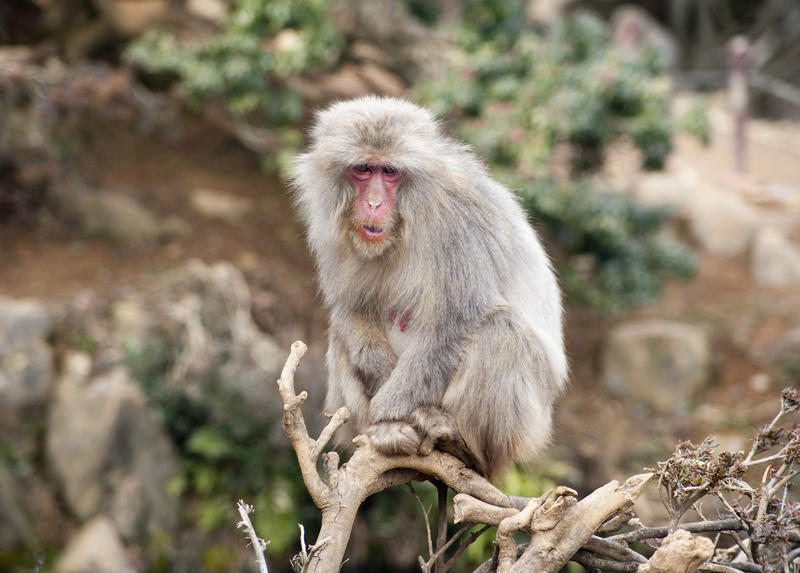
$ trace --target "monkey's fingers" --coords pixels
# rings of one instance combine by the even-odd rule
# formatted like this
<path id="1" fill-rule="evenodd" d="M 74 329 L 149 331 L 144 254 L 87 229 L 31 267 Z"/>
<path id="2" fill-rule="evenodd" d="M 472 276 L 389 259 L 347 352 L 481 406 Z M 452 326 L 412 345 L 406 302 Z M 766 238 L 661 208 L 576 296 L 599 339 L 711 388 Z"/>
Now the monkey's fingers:
<path id="1" fill-rule="evenodd" d="M 410 420 L 422 440 L 419 449 L 420 455 L 429 455 L 434 448 L 438 449 L 456 457 L 470 467 L 478 467 L 476 460 L 470 451 L 461 435 L 448 415 L 442 411 L 434 408 L 420 408 L 411 413 Z"/>
<path id="2" fill-rule="evenodd" d="M 380 422 L 370 426 L 367 430 L 367 435 L 374 446 L 379 452 L 385 455 L 411 455 L 416 454 L 420 446 L 420 440 L 419 436 L 413 427 L 407 423 L 403 422 Z"/>

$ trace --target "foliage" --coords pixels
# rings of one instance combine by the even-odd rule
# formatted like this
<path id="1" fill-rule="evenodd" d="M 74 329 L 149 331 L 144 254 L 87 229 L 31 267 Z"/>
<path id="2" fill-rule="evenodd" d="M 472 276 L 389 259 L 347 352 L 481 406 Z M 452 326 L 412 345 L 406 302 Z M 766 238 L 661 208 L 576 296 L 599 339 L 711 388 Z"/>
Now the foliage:
<path id="1" fill-rule="evenodd" d="M 303 115 L 303 101 L 299 94 L 289 86 L 288 79 L 309 70 L 327 68 L 337 61 L 342 41 L 329 16 L 331 0 L 305 0 L 299 3 L 292 0 L 239 0 L 232 4 L 220 31 L 209 38 L 184 40 L 173 31 L 150 29 L 128 47 L 124 58 L 154 79 L 177 82 L 186 98 L 195 105 L 213 101 L 221 102 L 232 116 L 245 119 L 252 126 L 274 128 L 280 140 L 299 141 L 295 126 Z"/>
<path id="2" fill-rule="evenodd" d="M 659 233 L 660 229 L 672 216 L 671 209 L 645 207 L 618 193 L 598 189 L 585 181 L 555 182 L 550 178 L 518 186 L 523 205 L 544 228 L 561 251 L 569 254 L 568 263 L 560 268 L 560 279 L 572 302 L 587 304 L 612 312 L 655 299 L 660 294 L 662 275 L 689 277 L 695 270 L 694 260 L 681 244 Z"/>
<path id="3" fill-rule="evenodd" d="M 637 205 L 630 198 L 596 188 L 587 178 L 602 162 L 607 145 L 624 137 L 641 151 L 644 168 L 660 168 L 672 149 L 673 121 L 670 117 L 666 65 L 656 53 L 623 54 L 610 43 L 607 25 L 589 13 L 576 13 L 545 35 L 518 26 L 522 20 L 512 7 L 518 3 L 491 2 L 470 4 L 465 16 L 477 19 L 474 26 L 467 25 L 457 34 L 466 56 L 455 61 L 442 76 L 417 85 L 416 96 L 438 114 L 451 118 L 460 136 L 475 146 L 499 177 L 518 191 L 527 210 L 554 242 L 566 260 L 559 267 L 564 286 L 573 301 L 588 303 L 608 311 L 618 311 L 657 298 L 664 275 L 691 276 L 695 264 L 689 251 L 676 242 L 664 241 L 659 231 L 673 216 L 668 211 Z M 559 182 L 551 175 L 560 150 L 567 149 L 569 179 Z M 695 107 L 684 125 L 703 134 L 703 112 Z"/>
<path id="4" fill-rule="evenodd" d="M 718 520 L 734 520 L 738 526 L 727 528 L 745 530 L 749 536 L 749 541 L 743 541 L 734 533 L 730 533 L 735 542 L 728 550 L 718 550 L 714 561 L 726 563 L 746 561 L 761 567 L 763 571 L 798 571 L 798 563 L 793 563 L 800 544 L 800 503 L 789 495 L 800 472 L 800 428 L 796 423 L 786 429 L 777 425 L 783 418 L 800 407 L 800 391 L 795 388 L 785 388 L 782 393 L 780 411 L 768 425 L 760 429 L 755 436 L 749 453 L 724 451 L 714 454 L 717 444 L 711 436 L 698 445 L 688 442 L 679 444 L 671 458 L 659 464 L 656 471 L 661 485 L 666 493 L 663 499 L 670 515 L 672 527 L 676 527 L 683 515 L 690 509 L 697 509 L 701 516 L 699 501 L 706 496 L 713 496 L 720 502 Z M 757 466 L 767 466 L 754 474 L 761 477 L 759 483 L 747 483 L 748 470 Z"/>

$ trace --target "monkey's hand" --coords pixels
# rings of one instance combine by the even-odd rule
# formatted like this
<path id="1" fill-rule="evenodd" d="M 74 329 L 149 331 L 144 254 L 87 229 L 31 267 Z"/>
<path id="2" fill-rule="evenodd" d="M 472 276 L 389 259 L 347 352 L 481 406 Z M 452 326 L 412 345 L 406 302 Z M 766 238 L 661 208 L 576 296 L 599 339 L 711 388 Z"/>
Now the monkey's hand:
<path id="1" fill-rule="evenodd" d="M 393 421 L 386 421 L 373 424 L 367 429 L 367 435 L 377 450 L 381 453 L 388 456 L 397 455 L 412 455 L 417 453 L 420 447 L 420 439 L 417 433 L 412 426 L 405 422 Z"/>
<path id="2" fill-rule="evenodd" d="M 474 468 L 479 467 L 477 461 L 472 454 L 450 416 L 441 410 L 434 408 L 418 408 L 412 412 L 409 421 L 419 436 L 421 441 L 419 449 L 419 454 L 428 455 L 435 448 L 455 456 L 468 466 Z"/>

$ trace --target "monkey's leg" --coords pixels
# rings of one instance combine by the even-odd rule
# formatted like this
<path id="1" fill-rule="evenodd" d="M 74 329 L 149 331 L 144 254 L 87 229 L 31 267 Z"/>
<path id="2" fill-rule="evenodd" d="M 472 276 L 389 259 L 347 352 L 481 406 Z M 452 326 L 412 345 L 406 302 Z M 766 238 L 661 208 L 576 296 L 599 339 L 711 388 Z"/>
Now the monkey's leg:
<path id="1" fill-rule="evenodd" d="M 351 441 L 357 435 L 364 432 L 368 426 L 369 399 L 364 386 L 350 360 L 350 355 L 342 337 L 332 328 L 329 334 L 329 343 L 326 357 L 328 370 L 327 391 L 324 408 L 325 412 L 331 414 L 344 405 L 350 410 L 350 420 L 336 432 L 335 443 L 341 447 L 352 447 Z"/>
<path id="2" fill-rule="evenodd" d="M 368 396 L 372 397 L 390 375 L 397 362 L 397 358 L 387 338 L 379 316 L 365 315 L 358 313 L 334 313 L 331 324 L 335 326 L 336 336 L 347 352 L 349 361 L 357 376 L 361 381 Z"/>
<path id="3" fill-rule="evenodd" d="M 484 319 L 465 350 L 462 361 L 446 390 L 441 406 L 454 421 L 469 450 L 476 459 L 479 471 L 491 479 L 499 477 L 513 461 L 529 458 L 546 444 L 550 433 L 552 404 L 557 391 L 557 377 L 550 364 L 541 338 L 510 307 L 497 307 Z"/>
<path id="4" fill-rule="evenodd" d="M 385 422 L 369 425 L 368 417 L 370 388 L 366 385 L 359 370 L 351 361 L 351 355 L 342 336 L 335 329 L 331 329 L 327 358 L 329 374 L 325 410 L 332 413 L 343 405 L 349 408 L 351 415 L 350 422 L 339 430 L 336 437 L 336 443 L 341 447 L 350 447 L 352 439 L 359 434 L 366 433 L 378 451 L 386 455 L 412 454 L 417 452 L 420 442 L 418 435 L 412 426 L 404 422 Z"/>

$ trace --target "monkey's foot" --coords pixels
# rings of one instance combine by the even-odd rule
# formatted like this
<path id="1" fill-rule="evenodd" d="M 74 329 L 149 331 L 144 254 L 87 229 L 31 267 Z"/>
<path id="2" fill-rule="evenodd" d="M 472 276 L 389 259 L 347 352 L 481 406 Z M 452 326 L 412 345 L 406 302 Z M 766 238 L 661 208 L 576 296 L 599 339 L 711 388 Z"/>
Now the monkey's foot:
<path id="1" fill-rule="evenodd" d="M 418 452 L 423 455 L 428 455 L 435 448 L 455 456 L 468 466 L 474 468 L 478 467 L 477 462 L 449 415 L 439 409 L 431 408 L 419 408 L 412 413 L 409 420 L 418 434 L 421 440 Z"/>
<path id="2" fill-rule="evenodd" d="M 405 422 L 389 421 L 375 423 L 368 428 L 366 433 L 370 440 L 378 451 L 385 455 L 412 455 L 418 453 L 421 441 L 418 434 L 412 426 Z"/>

